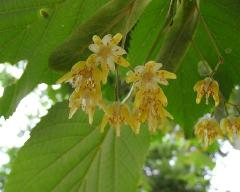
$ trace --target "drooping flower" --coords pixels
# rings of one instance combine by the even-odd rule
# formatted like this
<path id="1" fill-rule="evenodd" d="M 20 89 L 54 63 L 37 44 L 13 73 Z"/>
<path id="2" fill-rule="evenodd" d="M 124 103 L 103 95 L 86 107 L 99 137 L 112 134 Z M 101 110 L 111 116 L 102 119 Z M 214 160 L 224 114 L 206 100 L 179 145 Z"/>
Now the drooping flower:
<path id="1" fill-rule="evenodd" d="M 57 83 L 68 82 L 70 83 L 75 90 L 72 94 L 69 99 L 69 108 L 70 106 L 69 118 L 71 118 L 77 110 L 79 108 L 80 108 L 88 114 L 89 118 L 89 123 L 92 124 L 94 112 L 97 105 L 102 105 L 102 98 L 101 87 L 100 83 L 103 79 L 102 73 L 100 71 L 95 63 L 92 63 L 93 59 L 92 57 L 89 57 L 87 61 L 81 61 L 77 63 L 72 67 L 71 71 L 67 73 L 57 81 Z"/>
<path id="2" fill-rule="evenodd" d="M 127 124 L 134 130 L 138 129 L 139 124 L 138 123 L 136 119 L 130 112 L 127 105 L 125 104 L 121 104 L 119 101 L 115 102 L 111 105 L 106 107 L 105 109 L 105 113 L 100 126 L 101 132 L 103 132 L 105 127 L 109 122 L 110 126 L 116 130 L 116 136 L 120 136 L 120 129 L 122 125 Z"/>
<path id="3" fill-rule="evenodd" d="M 123 36 L 119 33 L 118 33 L 112 37 L 112 35 L 111 34 L 105 35 L 101 40 L 100 36 L 94 35 L 92 39 L 94 43 L 89 45 L 89 49 L 93 52 L 96 57 L 96 61 L 97 63 L 101 63 L 101 67 L 105 76 L 106 77 L 109 71 L 109 69 L 113 71 L 115 71 L 115 63 L 124 67 L 128 67 L 129 65 L 128 61 L 123 58 L 122 55 L 126 54 L 126 52 L 122 47 L 118 46 L 118 44 L 121 40 Z M 106 78 L 105 78 L 105 79 L 106 82 Z"/>
<path id="4" fill-rule="evenodd" d="M 218 82 L 213 79 L 209 77 L 208 77 L 203 80 L 198 81 L 194 86 L 194 91 L 197 92 L 196 103 L 198 104 L 200 103 L 203 96 L 206 95 L 206 104 L 208 104 L 208 100 L 210 96 L 212 96 L 215 102 L 215 106 L 218 106 L 219 104 L 219 87 Z"/>
<path id="5" fill-rule="evenodd" d="M 221 137 L 222 135 L 222 133 L 219 124 L 216 120 L 217 119 L 211 118 L 202 118 L 196 123 L 195 128 L 195 135 L 207 146 L 215 141 L 216 139 Z"/>
<path id="6" fill-rule="evenodd" d="M 158 84 L 167 85 L 168 85 L 168 83 L 167 79 L 176 79 L 176 75 L 175 74 L 165 70 L 161 70 L 159 69 L 163 66 L 162 65 L 161 63 L 157 63 L 154 61 L 149 61 L 143 66 L 138 66 L 134 69 L 134 73 L 133 71 L 129 71 L 127 74 L 127 78 L 126 79 L 127 83 L 134 83 L 135 87 L 140 88 L 154 89 L 158 87 Z"/>
<path id="7" fill-rule="evenodd" d="M 103 101 L 102 102 L 102 97 L 100 83 L 97 83 L 91 80 L 87 80 L 85 79 L 78 89 L 73 92 L 69 99 L 69 106 L 70 110 L 69 114 L 69 118 L 73 118 L 72 117 L 76 111 L 80 108 L 88 114 L 89 118 L 89 124 L 92 124 L 93 120 L 93 118 L 96 106 L 99 105 L 101 106 Z"/>
<path id="8" fill-rule="evenodd" d="M 159 87 L 155 89 L 146 90 L 142 90 L 140 89 L 136 94 L 134 105 L 134 108 L 137 113 L 138 120 L 142 123 L 146 121 L 148 122 L 149 131 L 154 133 L 157 129 L 161 121 L 166 119 L 167 118 L 173 119 L 172 115 L 163 107 L 167 105 L 167 99 L 160 87 Z"/>
<path id="9" fill-rule="evenodd" d="M 100 69 L 99 70 L 95 62 L 94 56 L 90 56 L 87 60 L 88 61 L 80 61 L 75 64 L 72 68 L 71 71 L 62 76 L 61 78 L 57 80 L 57 83 L 69 82 L 72 86 L 74 88 L 78 88 L 80 84 L 81 84 L 83 79 L 92 79 L 97 82 L 103 81 L 103 75 Z"/>
<path id="10" fill-rule="evenodd" d="M 240 136 L 240 117 L 230 116 L 227 117 L 222 119 L 220 123 L 220 126 L 223 132 L 228 135 L 229 138 L 232 139 L 234 134 Z"/>

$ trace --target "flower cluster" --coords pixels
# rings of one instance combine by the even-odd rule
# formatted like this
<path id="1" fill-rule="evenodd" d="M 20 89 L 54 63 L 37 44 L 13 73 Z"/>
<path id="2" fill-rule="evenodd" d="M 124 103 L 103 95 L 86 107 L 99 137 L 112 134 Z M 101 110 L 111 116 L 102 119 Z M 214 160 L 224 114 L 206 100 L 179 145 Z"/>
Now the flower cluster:
<path id="1" fill-rule="evenodd" d="M 196 123 L 195 128 L 195 134 L 206 146 L 213 143 L 216 139 L 221 137 L 222 135 L 222 133 L 219 124 L 216 120 L 217 119 L 211 118 L 202 118 Z"/>
<path id="2" fill-rule="evenodd" d="M 106 104 L 102 96 L 101 85 L 106 83 L 110 71 L 114 72 L 117 70 L 116 66 L 129 67 L 129 62 L 122 56 L 127 53 L 119 44 L 123 36 L 119 33 L 113 36 L 109 34 L 104 36 L 101 40 L 100 36 L 94 35 L 92 39 L 94 43 L 89 45 L 89 49 L 93 52 L 87 59 L 86 61 L 80 61 L 73 66 L 70 72 L 67 73 L 57 81 L 58 83 L 69 82 L 72 86 L 75 89 L 69 99 L 69 106 L 70 110 L 69 115 L 70 119 L 79 108 L 80 108 L 88 114 L 89 120 L 89 124 L 92 124 L 95 110 L 98 105 L 104 112 L 104 115 L 100 127 L 101 131 L 104 131 L 105 126 L 108 124 L 116 130 L 116 135 L 120 137 L 120 129 L 123 124 L 128 124 L 135 133 L 139 133 L 141 124 L 147 120 L 150 132 L 155 132 L 161 120 L 167 118 L 174 118 L 167 111 L 165 108 L 168 103 L 165 95 L 159 84 L 166 85 L 168 84 L 168 79 L 176 79 L 176 74 L 164 70 L 160 70 L 163 64 L 152 61 L 147 62 L 144 66 L 137 66 L 134 71 L 127 72 L 126 83 L 132 83 L 135 97 L 133 108 L 131 111 L 128 105 L 118 100 L 109 105 Z"/>
<path id="3" fill-rule="evenodd" d="M 211 144 L 213 141 L 220 137 L 225 135 L 226 136 L 231 140 L 233 139 L 233 136 L 240 136 L 240 117 L 238 116 L 234 116 L 230 115 L 220 120 L 220 124 L 213 118 L 203 118 L 198 121 L 195 126 L 195 133 L 197 137 L 207 145 Z M 197 92 L 196 102 L 198 105 L 201 101 L 201 100 L 204 95 L 206 96 L 206 104 L 208 104 L 208 100 L 210 96 L 212 96 L 215 102 L 215 107 L 219 106 L 220 101 L 219 92 L 219 87 L 218 82 L 211 77 L 207 77 L 204 79 L 199 81 L 195 84 L 193 88 L 195 92 Z M 234 104 L 228 103 L 236 107 L 238 107 Z M 226 106 L 226 102 L 222 102 L 224 106 L 225 104 Z M 225 105 L 225 110 L 229 110 L 228 109 Z M 225 112 L 228 114 L 228 111 Z"/>
<path id="4" fill-rule="evenodd" d="M 224 133 L 232 140 L 234 134 L 240 136 L 240 117 L 230 116 L 227 117 L 221 120 L 220 125 L 221 128 L 223 132 Z"/>
<path id="5" fill-rule="evenodd" d="M 212 96 L 215 102 L 215 106 L 218 106 L 219 104 L 219 87 L 218 82 L 211 78 L 212 77 L 207 77 L 203 80 L 201 80 L 196 83 L 193 88 L 196 93 L 197 91 L 196 103 L 198 104 L 200 103 L 203 96 L 205 95 L 206 97 L 206 104 L 208 104 L 208 100 L 210 96 Z"/>
<path id="6" fill-rule="evenodd" d="M 195 128 L 195 133 L 198 138 L 206 145 L 208 145 L 212 143 L 217 139 L 220 138 L 225 135 L 231 140 L 232 140 L 234 135 L 239 136 L 240 136 L 240 117 L 232 116 L 228 116 L 220 120 L 220 125 L 217 120 L 212 117 L 204 118 L 202 118 L 196 123 Z"/>
<path id="7" fill-rule="evenodd" d="M 176 74 L 172 73 L 165 70 L 160 70 L 162 63 L 157 63 L 153 61 L 149 61 L 143 66 L 137 66 L 134 70 L 127 73 L 127 80 L 126 78 L 127 83 L 132 83 L 136 93 L 135 92 L 134 110 L 136 114 L 138 121 L 142 123 L 147 121 L 150 132 L 155 132 L 158 126 L 160 121 L 168 117 L 172 119 L 174 118 L 171 115 L 164 107 L 166 107 L 168 103 L 167 98 L 164 93 L 159 84 L 165 85 L 169 84 L 168 83 L 167 79 L 176 79 Z M 139 128 L 136 131 L 137 134 L 139 132 Z"/>

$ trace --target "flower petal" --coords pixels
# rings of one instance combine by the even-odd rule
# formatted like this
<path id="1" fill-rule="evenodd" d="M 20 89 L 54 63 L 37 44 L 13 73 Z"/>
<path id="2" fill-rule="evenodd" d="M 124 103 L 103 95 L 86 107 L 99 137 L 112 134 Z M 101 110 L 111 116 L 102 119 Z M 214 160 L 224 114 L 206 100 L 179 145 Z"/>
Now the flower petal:
<path id="1" fill-rule="evenodd" d="M 141 105 L 144 95 L 144 91 L 140 89 L 140 90 L 137 91 L 135 97 L 134 103 L 134 107 L 139 108 L 140 104 Z"/>
<path id="2" fill-rule="evenodd" d="M 161 63 L 157 63 L 154 61 L 148 61 L 145 65 L 145 71 L 150 71 L 155 72 L 162 67 L 162 64 Z"/>
<path id="3" fill-rule="evenodd" d="M 168 103 L 167 98 L 162 89 L 159 87 L 158 90 L 158 97 L 160 100 L 163 106 L 167 106 Z"/>
<path id="4" fill-rule="evenodd" d="M 100 132 L 104 133 L 102 132 L 104 132 L 104 128 L 105 128 L 108 122 L 108 116 L 105 114 L 101 122 L 100 127 Z"/>
<path id="5" fill-rule="evenodd" d="M 113 45 L 117 45 L 121 40 L 122 38 L 122 34 L 118 33 L 115 35 L 114 35 L 111 41 L 111 42 Z"/>
<path id="6" fill-rule="evenodd" d="M 100 49 L 99 46 L 100 45 L 94 44 L 90 44 L 89 46 L 89 50 L 95 53 L 98 53 Z"/>
<path id="7" fill-rule="evenodd" d="M 200 103 L 203 96 L 203 94 L 202 94 L 199 92 L 198 91 L 196 99 L 196 103 L 199 104 Z"/>
<path id="8" fill-rule="evenodd" d="M 71 70 L 72 73 L 77 73 L 81 70 L 83 70 L 86 65 L 86 61 L 80 61 L 78 62 L 74 65 L 73 66 Z"/>
<path id="9" fill-rule="evenodd" d="M 103 81 L 103 75 L 101 70 L 96 67 L 94 69 L 93 67 L 92 76 L 93 74 L 93 79 L 97 82 Z"/>
<path id="10" fill-rule="evenodd" d="M 102 40 L 101 39 L 98 35 L 94 35 L 92 38 L 92 39 L 94 43 L 94 44 L 101 45 L 102 44 Z"/>
<path id="11" fill-rule="evenodd" d="M 136 66 L 134 70 L 138 73 L 143 73 L 145 71 L 145 67 L 143 66 Z"/>
<path id="12" fill-rule="evenodd" d="M 107 62 L 108 66 L 111 71 L 115 71 L 115 65 L 114 60 L 112 56 L 111 56 L 107 58 Z"/>
<path id="13" fill-rule="evenodd" d="M 87 58 L 86 65 L 89 67 L 93 67 L 95 65 L 96 67 L 97 63 L 97 58 L 96 54 L 92 54 Z"/>
<path id="14" fill-rule="evenodd" d="M 105 45 L 109 45 L 112 38 L 112 35 L 110 34 L 105 35 L 102 39 L 102 43 Z"/>
<path id="15" fill-rule="evenodd" d="M 101 64 L 102 74 L 102 79 L 104 85 L 107 81 L 109 71 L 109 67 L 108 67 L 107 63 L 103 63 Z"/>
<path id="16" fill-rule="evenodd" d="M 163 119 L 167 117 L 171 119 L 174 119 L 172 115 L 163 107 L 161 107 L 160 110 L 160 117 Z"/>
<path id="17" fill-rule="evenodd" d="M 139 78 L 137 74 L 132 71 L 128 71 L 126 75 L 126 81 L 127 83 L 136 82 L 138 79 L 139 81 Z"/>
<path id="18" fill-rule="evenodd" d="M 111 50 L 112 50 L 113 55 L 118 56 L 119 56 L 123 55 L 127 53 L 122 47 L 118 46 L 113 46 Z"/>
<path id="19" fill-rule="evenodd" d="M 158 71 L 161 67 L 162 69 L 163 64 L 162 66 L 162 63 L 158 63 L 156 61 L 153 67 L 153 71 Z"/>
<path id="20" fill-rule="evenodd" d="M 114 59 L 115 62 L 121 66 L 126 67 L 128 67 L 130 65 L 128 61 L 122 57 L 120 56 L 115 56 Z"/>
<path id="21" fill-rule="evenodd" d="M 152 116 L 151 115 L 148 119 L 148 124 L 149 130 L 151 133 L 155 133 L 157 129 L 158 125 L 158 120 Z"/>
<path id="22" fill-rule="evenodd" d="M 176 74 L 170 72 L 165 70 L 161 70 L 157 71 L 157 76 L 161 79 L 176 79 Z"/>
<path id="23" fill-rule="evenodd" d="M 60 84 L 69 80 L 72 78 L 72 72 L 69 72 L 67 73 L 60 78 L 58 79 L 56 83 L 59 84 Z"/>
<path id="24" fill-rule="evenodd" d="M 93 122 L 93 118 L 95 111 L 95 106 L 91 104 L 88 104 L 86 108 L 87 108 L 87 112 L 89 117 L 89 123 L 91 126 Z"/>

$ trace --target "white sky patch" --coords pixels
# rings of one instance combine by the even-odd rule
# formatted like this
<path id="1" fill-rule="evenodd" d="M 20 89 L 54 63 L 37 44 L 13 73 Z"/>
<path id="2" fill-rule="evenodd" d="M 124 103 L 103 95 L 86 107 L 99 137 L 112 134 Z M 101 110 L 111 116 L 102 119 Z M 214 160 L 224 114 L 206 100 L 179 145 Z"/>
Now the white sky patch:
<path id="1" fill-rule="evenodd" d="M 216 158 L 216 165 L 211 174 L 212 175 L 211 182 L 211 187 L 209 191 L 210 192 L 239 192 L 240 190 L 240 182 L 239 178 L 240 170 L 240 150 L 234 149 L 230 143 L 226 141 L 221 148 L 221 149 L 224 153 L 228 153 L 227 156 L 223 157 L 219 155 Z"/>
<path id="2" fill-rule="evenodd" d="M 30 128 L 34 127 L 39 121 L 41 117 L 47 114 L 47 109 L 51 107 L 51 102 L 47 96 L 41 96 L 45 90 L 46 90 L 47 86 L 46 84 L 40 84 L 34 91 L 27 96 L 21 101 L 13 115 L 8 119 L 5 120 L 2 116 L 0 119 L 0 147 L 8 148 L 15 147 L 21 147 L 24 143 L 29 137 Z M 43 107 L 43 103 L 44 101 L 44 105 Z"/>
<path id="3" fill-rule="evenodd" d="M 0 64 L 0 72 L 4 71 L 5 69 L 7 73 L 11 74 L 11 76 L 16 77 L 14 78 L 19 79 L 23 73 L 23 72 L 27 65 L 27 61 L 23 60 L 21 61 L 19 61 L 16 65 L 12 65 L 8 63 L 6 63 Z"/>

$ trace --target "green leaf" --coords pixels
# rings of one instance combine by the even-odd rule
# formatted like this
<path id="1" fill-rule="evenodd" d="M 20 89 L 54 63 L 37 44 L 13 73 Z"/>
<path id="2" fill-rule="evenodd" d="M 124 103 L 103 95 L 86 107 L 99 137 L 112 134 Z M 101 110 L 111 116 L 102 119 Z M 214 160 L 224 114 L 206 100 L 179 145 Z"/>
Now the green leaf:
<path id="1" fill-rule="evenodd" d="M 100 111 L 96 113 L 93 127 L 87 124 L 87 117 L 83 112 L 79 112 L 70 120 L 67 119 L 68 113 L 68 108 L 66 104 L 56 104 L 50 111 L 33 130 L 30 138 L 19 152 L 14 164 L 6 186 L 6 192 L 17 192 L 20 190 L 26 192 L 46 192 L 50 191 L 63 192 L 69 191 L 100 192 L 131 192 L 136 191 L 136 187 L 138 182 L 145 155 L 147 151 L 149 140 L 149 136 L 147 130 L 143 129 L 139 135 L 134 135 L 128 126 L 122 128 L 120 138 L 116 137 L 113 128 L 107 129 L 102 135 L 99 131 L 98 127 L 102 115 Z"/>
<path id="2" fill-rule="evenodd" d="M 27 67 L 19 81 L 15 84 L 5 89 L 4 95 L 0 101 L 0 115 L 3 115 L 7 117 L 12 114 L 20 100 L 34 88 L 38 84 L 42 82 L 50 83 L 54 83 L 57 78 L 56 74 L 48 70 L 48 57 L 55 47 L 61 42 L 80 24 L 95 12 L 95 11 L 108 0 L 91 0 L 87 1 L 81 0 L 23 0 L 20 2 L 17 0 L 9 0 L 7 1 L 0 1 L 0 48 L 0 62 L 8 61 L 13 63 L 23 59 L 28 61 Z"/>
<path id="3" fill-rule="evenodd" d="M 198 4 L 199 0 L 194 1 L 186 0 L 180 3 L 177 7 L 176 13 L 174 17 L 173 18 L 173 22 L 171 26 L 170 24 L 166 30 L 166 34 L 164 37 L 164 39 L 159 52 L 157 56 L 157 61 L 164 63 L 165 67 L 173 71 L 177 71 L 179 66 L 189 47 L 190 42 L 193 38 L 198 22 L 198 12 L 196 8 Z"/>
<path id="4" fill-rule="evenodd" d="M 153 45 L 156 44 L 160 44 L 158 37 L 161 33 L 162 28 L 164 25 L 167 12 L 168 8 L 168 1 L 162 0 L 152 0 L 148 7 L 146 9 L 144 13 L 141 17 L 139 21 L 134 29 L 131 34 L 131 39 L 129 48 L 128 59 L 133 67 L 134 66 L 135 66 L 144 64 L 148 58 L 152 55 L 151 50 Z M 149 59 L 155 59 L 154 55 Z"/>

